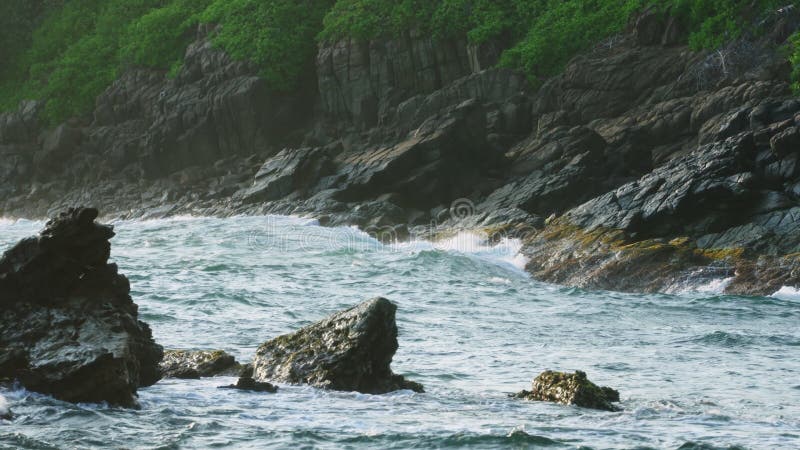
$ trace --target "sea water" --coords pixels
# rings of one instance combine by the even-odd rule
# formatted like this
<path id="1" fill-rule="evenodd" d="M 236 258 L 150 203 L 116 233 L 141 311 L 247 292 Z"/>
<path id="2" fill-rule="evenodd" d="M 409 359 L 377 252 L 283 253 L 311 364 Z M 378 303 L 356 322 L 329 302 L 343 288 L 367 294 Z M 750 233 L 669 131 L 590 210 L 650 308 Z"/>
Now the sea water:
<path id="1" fill-rule="evenodd" d="M 518 242 L 509 239 L 490 246 L 475 234 L 463 233 L 441 242 L 380 243 L 354 228 L 321 228 L 312 220 L 284 217 L 185 218 L 117 222 L 111 258 L 130 279 L 133 298 L 139 305 L 140 318 L 151 325 L 157 342 L 171 349 L 225 349 L 244 362 L 252 357 L 257 345 L 375 296 L 385 296 L 398 305 L 399 347 L 392 369 L 425 386 L 426 394 L 402 391 L 380 396 L 326 391 L 304 386 L 281 385 L 278 394 L 247 393 L 216 388 L 236 379 L 166 380 L 140 391 L 141 410 L 95 405 L 73 405 L 18 388 L 0 389 L 16 415 L 12 422 L 0 422 L 0 448 L 253 448 L 634 448 L 705 449 L 730 448 L 800 448 L 800 296 L 788 288 L 772 297 L 725 297 L 708 284 L 673 295 L 639 295 L 565 288 L 537 282 L 525 274 Z M 508 398 L 508 394 L 530 387 L 531 378 L 545 370 L 585 370 L 592 381 L 619 389 L 623 411 L 613 413 Z M 42 222 L 0 221 L 0 250 L 41 229 Z"/>

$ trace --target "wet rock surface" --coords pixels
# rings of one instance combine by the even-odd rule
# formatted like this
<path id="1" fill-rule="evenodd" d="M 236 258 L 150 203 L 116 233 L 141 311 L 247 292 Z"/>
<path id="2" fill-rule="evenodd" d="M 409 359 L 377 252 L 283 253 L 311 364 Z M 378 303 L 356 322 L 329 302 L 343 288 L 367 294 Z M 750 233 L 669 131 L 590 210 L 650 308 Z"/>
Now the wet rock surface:
<path id="1" fill-rule="evenodd" d="M 99 211 L 89 208 L 76 208 L 62 213 L 48 222 L 39 236 L 27 238 L 5 252 L 0 260 L 0 378 L 17 379 L 25 388 L 71 402 L 107 402 L 114 405 L 131 406 L 136 405 L 136 389 L 154 384 L 160 377 L 158 364 L 162 357 L 163 348 L 155 343 L 148 325 L 138 320 L 137 306 L 129 295 L 130 288 L 127 278 L 117 272 L 117 265 L 108 262 L 110 251 L 109 239 L 114 236 L 113 227 L 94 223 Z"/>
<path id="2" fill-rule="evenodd" d="M 383 298 L 375 298 L 290 334 L 270 340 L 259 347 L 253 362 L 253 380 L 260 382 L 281 382 L 295 384 L 307 384 L 327 389 L 375 394 L 381 394 L 397 390 L 407 389 L 423 393 L 423 386 L 393 373 L 389 366 L 398 347 L 395 317 L 396 305 Z"/>
<path id="3" fill-rule="evenodd" d="M 619 392 L 609 387 L 601 387 L 589 381 L 585 372 L 577 371 L 571 374 L 562 372 L 546 371 L 535 378 L 532 383 L 531 391 L 522 391 L 514 395 L 514 397 L 529 400 L 550 402 L 608 411 L 619 411 L 619 407 L 613 404 L 620 401 Z"/>
<path id="4" fill-rule="evenodd" d="M 221 350 L 165 350 L 163 359 L 160 364 L 161 373 L 163 378 L 197 379 L 202 377 L 225 376 L 238 376 L 244 366 L 238 363 L 233 356 Z"/>

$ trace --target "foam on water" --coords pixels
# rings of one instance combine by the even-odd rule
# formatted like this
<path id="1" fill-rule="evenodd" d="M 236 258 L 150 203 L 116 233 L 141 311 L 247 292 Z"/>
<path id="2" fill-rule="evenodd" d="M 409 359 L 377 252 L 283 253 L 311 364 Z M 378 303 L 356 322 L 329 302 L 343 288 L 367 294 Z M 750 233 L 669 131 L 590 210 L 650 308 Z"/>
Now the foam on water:
<path id="1" fill-rule="evenodd" d="M 785 300 L 800 301 L 800 289 L 794 287 L 784 286 L 779 290 L 771 296 L 772 297 Z"/>
<path id="2" fill-rule="evenodd" d="M 10 411 L 10 407 L 8 402 L 5 397 L 1 394 L 0 395 L 0 417 L 6 416 L 8 415 Z"/>
<path id="3" fill-rule="evenodd" d="M 71 405 L 42 395 L 0 389 L 12 403 L 19 420 L 0 426 L 0 448 L 386 448 L 608 448 L 800 448 L 800 360 L 793 357 L 800 342 L 799 313 L 796 302 L 712 295 L 625 294 L 566 288 L 540 283 L 522 275 L 521 242 L 510 240 L 493 244 L 479 234 L 461 233 L 437 242 L 418 240 L 387 245 L 353 228 L 321 228 L 312 220 L 294 217 L 238 217 L 223 219 L 119 221 L 112 244 L 112 259 L 131 282 L 132 296 L 158 342 L 168 348 L 224 348 L 242 361 L 251 360 L 258 345 L 374 296 L 383 295 L 397 304 L 399 348 L 391 364 L 394 371 L 426 386 L 426 394 L 403 392 L 378 396 L 283 385 L 275 396 L 216 389 L 236 379 L 166 380 L 140 391 L 141 410 L 130 411 L 104 406 Z M 507 394 L 529 388 L 532 377 L 545 370 L 585 370 L 593 381 L 621 390 L 623 412 L 609 413 L 510 399 Z M 0 224 L 0 250 L 38 231 L 42 223 Z M 712 293 L 723 290 L 722 281 L 705 288 Z M 779 296 L 798 293 L 784 288 Z"/>
<path id="4" fill-rule="evenodd" d="M 415 240 L 391 245 L 395 248 L 416 251 L 436 250 L 471 256 L 498 265 L 507 267 L 523 273 L 528 260 L 521 252 L 523 243 L 519 239 L 503 238 L 495 244 L 490 243 L 485 235 L 470 231 L 462 231 L 449 238 L 435 241 Z"/>
<path id="5" fill-rule="evenodd" d="M 694 291 L 698 293 L 713 294 L 722 294 L 729 285 L 733 281 L 733 277 L 723 278 L 713 279 L 704 284 L 702 284 L 694 288 Z"/>

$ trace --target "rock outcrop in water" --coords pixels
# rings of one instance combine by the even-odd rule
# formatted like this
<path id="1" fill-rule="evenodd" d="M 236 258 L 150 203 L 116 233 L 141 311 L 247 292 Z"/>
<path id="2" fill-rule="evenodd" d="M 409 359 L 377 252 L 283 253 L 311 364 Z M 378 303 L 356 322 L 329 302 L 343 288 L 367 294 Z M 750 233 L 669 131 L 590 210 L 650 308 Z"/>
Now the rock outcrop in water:
<path id="1" fill-rule="evenodd" d="M 770 294 L 785 286 L 800 286 L 800 159 L 800 104 L 790 89 L 790 67 L 780 49 L 800 23 L 798 8 L 783 8 L 762 19 L 760 32 L 737 39 L 714 51 L 692 52 L 680 22 L 646 10 L 626 31 L 573 59 L 562 72 L 533 90 L 522 73 L 490 67 L 502 49 L 502 41 L 478 48 L 459 38 L 438 43 L 415 32 L 363 42 L 351 39 L 323 44 L 301 92 L 279 95 L 267 92 L 254 67 L 231 59 L 210 44 L 211 27 L 201 26 L 176 79 L 167 79 L 162 72 L 138 69 L 127 72 L 99 97 L 92 120 L 72 120 L 51 130 L 36 121 L 42 102 L 24 102 L 16 112 L 0 115 L 0 210 L 4 215 L 39 216 L 88 198 L 122 215 L 164 216 L 174 214 L 288 214 L 320 216 L 324 225 L 357 225 L 383 238 L 430 237 L 460 226 L 521 238 L 535 279 L 576 286 L 627 291 L 671 291 L 689 284 L 730 278 L 727 293 Z M 466 214 L 451 214 L 453 203 L 467 204 Z"/>
<path id="2" fill-rule="evenodd" d="M 239 376 L 244 366 L 238 363 L 233 356 L 222 350 L 201 350 L 197 351 L 179 350 L 166 350 L 160 365 L 162 378 L 197 379 L 202 377 L 225 376 Z"/>
<path id="3" fill-rule="evenodd" d="M 253 363 L 253 377 L 256 381 L 265 382 L 270 381 L 297 384 L 307 384 L 327 389 L 377 394 L 406 389 L 423 392 L 421 384 L 405 380 L 403 376 L 394 374 L 389 366 L 398 347 L 395 317 L 396 305 L 383 298 L 375 298 L 290 334 L 278 337 L 263 344 L 258 348 Z"/>
<path id="4" fill-rule="evenodd" d="M 116 264 L 108 263 L 110 252 L 109 239 L 114 236 L 113 227 L 94 223 L 99 211 L 89 208 L 69 209 L 49 221 L 39 236 L 26 238 L 4 253 L 0 262 L 0 378 L 16 378 L 25 388 L 71 402 L 107 402 L 114 405 L 135 406 L 137 388 L 154 384 L 161 377 L 158 364 L 162 357 L 163 348 L 154 342 L 148 325 L 138 320 L 137 306 L 129 295 L 130 286 L 126 277 L 118 273 Z"/>
<path id="5" fill-rule="evenodd" d="M 221 386 L 222 389 L 232 389 L 244 391 L 274 393 L 278 391 L 278 387 L 268 382 L 260 381 L 256 381 L 253 377 L 253 367 L 248 365 L 241 374 L 236 384 L 225 386 Z"/>
<path id="6" fill-rule="evenodd" d="M 577 371 L 573 374 L 550 371 L 545 371 L 533 380 L 531 391 L 522 391 L 514 397 L 530 400 L 552 402 L 562 404 L 609 411 L 619 411 L 618 407 L 612 404 L 620 401 L 619 392 L 609 387 L 600 387 L 588 380 L 585 372 Z"/>

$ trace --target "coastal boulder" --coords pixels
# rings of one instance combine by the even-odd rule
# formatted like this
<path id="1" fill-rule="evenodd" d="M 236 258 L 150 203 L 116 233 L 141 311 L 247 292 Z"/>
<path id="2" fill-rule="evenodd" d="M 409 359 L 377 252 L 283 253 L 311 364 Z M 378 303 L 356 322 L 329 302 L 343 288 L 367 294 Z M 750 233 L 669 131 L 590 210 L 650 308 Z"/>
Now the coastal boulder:
<path id="1" fill-rule="evenodd" d="M 201 350 L 197 351 L 177 350 L 166 350 L 160 365 L 161 373 L 163 378 L 195 379 L 202 377 L 225 376 L 238 376 L 243 367 L 233 356 L 222 350 Z"/>
<path id="2" fill-rule="evenodd" d="M 129 295 L 130 287 L 127 278 L 119 273 L 116 265 L 108 263 L 113 227 L 94 223 L 99 211 L 89 208 L 71 208 L 48 222 L 39 236 L 26 238 L 4 253 L 0 261 L 0 378 L 17 379 L 25 388 L 71 402 L 107 402 L 114 405 L 136 406 L 136 389 L 154 384 L 161 377 L 158 365 L 164 350 L 154 342 L 149 326 L 138 320 L 138 308 Z"/>
<path id="3" fill-rule="evenodd" d="M 620 401 L 619 392 L 609 387 L 600 387 L 588 380 L 585 372 L 577 371 L 573 374 L 551 371 L 545 371 L 533 380 L 531 391 L 522 391 L 514 396 L 528 400 L 543 401 L 609 411 L 619 411 L 618 407 L 611 403 Z"/>
<path id="4" fill-rule="evenodd" d="M 397 335 L 398 331 L 395 319 L 396 305 L 384 298 L 375 298 L 301 329 L 294 333 L 278 337 L 263 344 L 257 349 L 253 364 L 255 381 L 270 381 L 297 384 L 306 384 L 334 390 L 379 394 L 405 389 L 423 393 L 422 385 L 406 380 L 401 376 L 393 373 L 389 365 L 398 347 Z"/>

